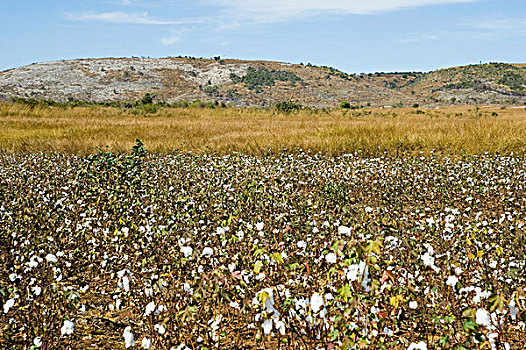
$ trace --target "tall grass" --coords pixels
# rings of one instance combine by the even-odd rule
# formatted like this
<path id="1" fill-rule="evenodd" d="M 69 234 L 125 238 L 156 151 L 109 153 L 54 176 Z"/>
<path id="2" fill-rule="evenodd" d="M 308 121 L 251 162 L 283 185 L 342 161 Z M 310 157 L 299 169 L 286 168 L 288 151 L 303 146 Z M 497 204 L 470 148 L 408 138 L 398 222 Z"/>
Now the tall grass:
<path id="1" fill-rule="evenodd" d="M 291 114 L 282 114 L 271 110 L 224 108 L 217 109 L 201 108 L 160 108 L 157 112 L 138 116 L 137 111 L 107 107 L 87 107 L 63 108 L 38 106 L 34 107 L 17 104 L 0 104 L 0 150 L 10 152 L 57 152 L 81 154 L 94 153 L 99 148 L 120 152 L 128 151 L 138 137 L 142 139 L 150 152 L 169 153 L 176 149 L 184 151 L 225 153 L 236 151 L 253 154 L 278 153 L 286 149 L 291 150 L 299 148 L 332 155 L 358 151 L 367 154 L 382 152 L 436 152 L 456 154 L 475 154 L 487 152 L 526 154 L 526 113 L 525 109 L 451 108 L 416 113 L 415 109 L 368 109 L 348 111 L 302 111 Z"/>

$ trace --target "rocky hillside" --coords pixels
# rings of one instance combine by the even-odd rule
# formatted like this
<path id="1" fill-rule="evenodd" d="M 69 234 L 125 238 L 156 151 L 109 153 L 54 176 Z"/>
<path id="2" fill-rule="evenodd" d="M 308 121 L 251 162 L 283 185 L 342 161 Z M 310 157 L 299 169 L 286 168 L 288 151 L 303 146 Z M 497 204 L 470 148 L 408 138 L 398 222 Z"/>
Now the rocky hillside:
<path id="1" fill-rule="evenodd" d="M 168 102 L 201 100 L 224 102 L 239 106 L 272 106 L 279 101 L 291 100 L 302 105 L 320 108 L 338 106 L 343 100 L 358 105 L 386 106 L 419 104 L 423 106 L 458 104 L 487 104 L 524 103 L 526 99 L 526 67 L 520 65 L 492 64 L 453 68 L 427 73 L 381 73 L 350 75 L 333 68 L 275 62 L 184 58 L 107 58 L 50 62 L 31 65 L 6 71 L 0 73 L 0 100 L 8 101 L 17 98 L 43 99 L 63 102 L 75 100 L 99 102 L 136 100 L 148 93 L 155 95 L 156 100 Z"/>

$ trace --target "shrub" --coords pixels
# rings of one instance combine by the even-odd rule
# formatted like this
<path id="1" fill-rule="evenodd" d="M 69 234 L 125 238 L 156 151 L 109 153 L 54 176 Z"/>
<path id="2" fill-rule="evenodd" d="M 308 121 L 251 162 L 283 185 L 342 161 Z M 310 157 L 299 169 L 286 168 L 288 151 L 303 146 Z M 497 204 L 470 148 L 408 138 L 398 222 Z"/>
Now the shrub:
<path id="1" fill-rule="evenodd" d="M 143 104 L 152 104 L 153 102 L 153 97 L 150 93 L 146 93 L 142 99 L 141 102 Z"/>
<path id="2" fill-rule="evenodd" d="M 346 101 L 342 101 L 340 105 L 340 108 L 345 109 L 349 109 L 351 108 L 351 104 L 350 103 Z"/>
<path id="3" fill-rule="evenodd" d="M 302 106 L 291 101 L 286 101 L 282 102 L 277 102 L 275 106 L 276 110 L 280 112 L 286 113 L 290 113 L 294 111 L 298 111 L 302 109 Z"/>

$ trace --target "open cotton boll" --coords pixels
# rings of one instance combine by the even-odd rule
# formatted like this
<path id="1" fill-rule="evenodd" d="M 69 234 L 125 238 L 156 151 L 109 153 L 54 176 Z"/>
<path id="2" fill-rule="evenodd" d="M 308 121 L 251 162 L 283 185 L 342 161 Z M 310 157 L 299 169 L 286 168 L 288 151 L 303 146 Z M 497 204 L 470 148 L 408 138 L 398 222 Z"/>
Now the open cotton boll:
<path id="1" fill-rule="evenodd" d="M 263 322 L 262 327 L 265 335 L 269 335 L 272 329 L 272 320 L 268 319 L 267 319 Z"/>
<path id="2" fill-rule="evenodd" d="M 152 340 L 146 337 L 144 339 L 143 337 L 141 344 L 143 349 L 148 350 L 151 348 Z"/>
<path id="3" fill-rule="evenodd" d="M 511 300 L 509 304 L 511 318 L 514 320 L 517 318 L 518 313 L 518 309 L 517 309 L 515 300 Z"/>
<path id="4" fill-rule="evenodd" d="M 3 306 L 3 310 L 6 315 L 12 307 L 13 307 L 15 303 L 15 300 L 16 299 L 12 298 L 8 300 L 7 301 Z"/>
<path id="5" fill-rule="evenodd" d="M 187 258 L 191 257 L 193 253 L 193 249 L 191 247 L 187 246 L 184 246 L 180 248 L 180 251 L 184 254 L 185 258 Z"/>
<path id="6" fill-rule="evenodd" d="M 57 257 L 53 254 L 50 253 L 46 255 L 45 259 L 49 262 L 54 263 L 58 262 L 58 261 Z"/>
<path id="7" fill-rule="evenodd" d="M 301 249 L 305 249 L 307 247 L 307 243 L 305 241 L 301 240 L 297 242 L 297 247 Z"/>
<path id="8" fill-rule="evenodd" d="M 314 293 L 311 297 L 311 301 L 310 302 L 312 311 L 316 313 L 317 313 L 324 304 L 324 300 L 322 296 L 318 293 Z"/>
<path id="9" fill-rule="evenodd" d="M 434 265 L 434 261 L 435 261 L 434 257 L 432 256 L 427 252 L 421 256 L 421 260 L 423 261 L 424 265 L 429 266 L 431 266 L 430 267 Z"/>
<path id="10" fill-rule="evenodd" d="M 425 342 L 421 341 L 418 343 L 411 343 L 408 348 L 407 350 L 427 350 L 427 344 Z"/>
<path id="11" fill-rule="evenodd" d="M 346 277 L 351 281 L 355 281 L 358 279 L 359 271 L 359 266 L 358 264 L 354 264 L 349 266 L 348 271 Z"/>
<path id="12" fill-rule="evenodd" d="M 337 257 L 334 253 L 330 253 L 326 255 L 325 258 L 328 263 L 336 263 L 337 259 Z"/>
<path id="13" fill-rule="evenodd" d="M 43 343 L 42 342 L 42 338 L 40 337 L 35 337 L 33 340 L 33 345 L 38 348 L 39 347 L 41 347 Z"/>
<path id="14" fill-rule="evenodd" d="M 160 324 L 156 324 L 154 327 L 155 330 L 160 334 L 161 334 L 161 335 L 166 333 L 166 327 L 165 329 L 164 325 Z"/>
<path id="15" fill-rule="evenodd" d="M 449 276 L 446 282 L 446 285 L 448 285 L 455 289 L 455 287 L 458 282 L 459 281 L 457 277 L 453 275 L 454 276 Z"/>
<path id="16" fill-rule="evenodd" d="M 64 335 L 69 335 L 73 333 L 74 329 L 74 323 L 72 322 L 73 321 L 65 320 L 63 325 L 61 329 L 61 334 Z"/>
<path id="17" fill-rule="evenodd" d="M 351 232 L 351 228 L 350 228 L 346 226 L 340 226 L 338 229 L 338 233 L 344 235 L 349 235 Z"/>
<path id="18" fill-rule="evenodd" d="M 132 332 L 131 331 L 131 327 L 129 326 L 127 326 L 124 331 L 123 333 L 123 337 L 125 342 L 125 347 L 128 348 L 132 347 L 135 345 L 134 336 Z"/>
<path id="19" fill-rule="evenodd" d="M 491 323 L 490 315 L 489 312 L 483 309 L 478 309 L 476 312 L 476 323 L 480 325 L 486 326 L 486 327 L 490 325 Z"/>
<path id="20" fill-rule="evenodd" d="M 151 302 L 146 306 L 144 316 L 148 316 L 153 312 L 155 311 L 155 303 L 153 302 Z"/>
<path id="21" fill-rule="evenodd" d="M 202 255 L 209 256 L 213 255 L 213 249 L 209 247 L 205 247 L 203 250 Z"/>
<path id="22" fill-rule="evenodd" d="M 279 331 L 281 335 L 285 335 L 286 331 L 285 324 L 282 320 L 275 320 L 275 328 Z"/>

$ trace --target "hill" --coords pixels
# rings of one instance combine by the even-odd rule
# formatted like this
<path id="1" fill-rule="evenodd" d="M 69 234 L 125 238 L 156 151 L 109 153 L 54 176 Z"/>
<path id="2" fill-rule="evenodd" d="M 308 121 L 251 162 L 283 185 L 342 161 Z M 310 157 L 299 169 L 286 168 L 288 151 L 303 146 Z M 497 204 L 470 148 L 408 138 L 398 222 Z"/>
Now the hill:
<path id="1" fill-rule="evenodd" d="M 189 57 L 172 58 L 116 58 L 75 60 L 40 63 L 0 72 L 0 100 L 8 101 L 17 98 L 41 99 L 65 102 L 74 100 L 100 102 L 138 100 L 147 93 L 154 94 L 156 100 L 172 103 L 178 101 L 219 101 L 242 107 L 251 106 L 270 107 L 279 101 L 291 100 L 305 106 L 320 108 L 337 107 L 343 100 L 355 105 L 390 106 L 399 105 L 410 106 L 417 104 L 428 107 L 455 104 L 513 104 L 526 102 L 526 68 L 520 65 L 500 64 L 489 64 L 450 68 L 427 73 L 410 72 L 404 73 L 378 73 L 351 75 L 330 67 L 263 61 L 249 61 L 226 59 L 197 59 Z"/>

